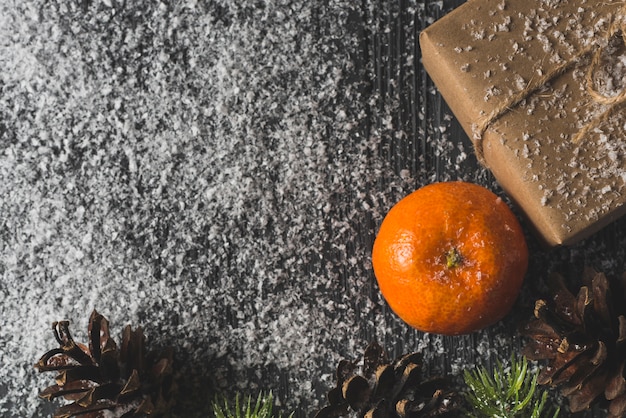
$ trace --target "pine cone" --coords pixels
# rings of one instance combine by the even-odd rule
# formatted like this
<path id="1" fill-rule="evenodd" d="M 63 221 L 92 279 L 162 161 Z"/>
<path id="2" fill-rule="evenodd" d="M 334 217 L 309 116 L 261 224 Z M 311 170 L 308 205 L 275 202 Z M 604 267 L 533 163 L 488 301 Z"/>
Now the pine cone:
<path id="1" fill-rule="evenodd" d="M 420 353 L 407 354 L 390 363 L 385 352 L 377 343 L 373 342 L 366 348 L 363 358 L 362 374 L 357 374 L 357 364 L 343 359 L 337 367 L 337 386 L 328 392 L 328 404 L 316 414 L 316 418 L 333 418 L 349 416 L 352 409 L 355 417 L 382 418 L 452 417 L 457 416 L 461 398 L 448 388 L 447 381 L 441 378 L 425 381 L 421 380 L 422 358 Z"/>
<path id="2" fill-rule="evenodd" d="M 62 397 L 73 402 L 63 406 L 56 411 L 54 418 L 66 418 L 77 416 L 88 418 L 143 416 L 160 417 L 167 416 L 173 403 L 176 386 L 173 376 L 173 354 L 171 348 L 158 357 L 145 351 L 145 339 L 141 327 L 133 331 L 129 325 L 123 330 L 121 346 L 119 350 L 114 340 L 110 337 L 108 320 L 94 310 L 91 315 L 88 329 L 89 347 L 75 343 L 69 331 L 69 321 L 53 322 L 53 330 L 60 347 L 49 351 L 42 356 L 35 366 L 40 372 L 59 371 L 55 384 L 45 389 L 39 396 L 48 400 Z"/>
<path id="3" fill-rule="evenodd" d="M 551 284 L 553 295 L 551 300 L 538 300 L 535 305 L 535 319 L 523 327 L 522 333 L 531 339 L 522 353 L 531 360 L 547 360 L 547 366 L 543 367 L 538 378 L 538 383 L 559 387 L 561 392 L 568 399 L 571 412 L 583 411 L 596 402 L 608 403 L 609 417 L 622 417 L 626 415 L 626 382 L 624 375 L 626 356 L 626 290 L 626 273 L 619 283 L 609 283 L 604 274 L 589 269 L 584 272 L 583 285 L 576 296 L 567 289 L 561 276 L 555 274 Z"/>

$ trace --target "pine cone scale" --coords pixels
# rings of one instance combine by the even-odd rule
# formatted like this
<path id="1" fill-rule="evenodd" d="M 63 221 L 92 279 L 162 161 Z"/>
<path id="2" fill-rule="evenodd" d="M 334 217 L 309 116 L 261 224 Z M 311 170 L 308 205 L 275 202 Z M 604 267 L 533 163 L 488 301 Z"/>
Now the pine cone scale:
<path id="1" fill-rule="evenodd" d="M 550 279 L 549 285 L 551 285 L 553 296 L 552 301 L 554 305 L 554 312 L 558 317 L 562 324 L 574 324 L 581 325 L 583 320 L 579 313 L 579 299 L 568 290 L 565 284 L 563 277 L 557 274 L 553 274 Z M 542 300 L 537 302 L 542 302 L 545 306 L 547 302 Z"/>
<path id="2" fill-rule="evenodd" d="M 392 392 L 395 380 L 395 374 L 394 369 L 391 365 L 387 364 L 378 367 L 375 374 L 375 385 L 373 391 L 373 396 L 377 399 L 383 398 L 388 396 Z"/>
<path id="3" fill-rule="evenodd" d="M 340 387 L 336 387 L 329 391 L 327 395 L 327 399 L 330 405 L 335 405 L 340 403 L 343 399 L 342 388 Z"/>
<path id="4" fill-rule="evenodd" d="M 72 368 L 81 363 L 74 360 L 66 354 L 66 352 L 62 348 L 58 348 L 49 351 L 42 356 L 35 366 L 39 371 L 57 371 Z"/>
<path id="5" fill-rule="evenodd" d="M 144 350 L 144 336 L 141 327 L 136 328 L 136 330 L 132 330 L 130 326 L 126 326 L 123 333 L 122 348 L 120 352 L 121 356 L 120 359 L 121 363 L 126 365 L 126 373 L 132 373 L 132 369 L 144 370 L 143 360 L 145 355 Z"/>
<path id="6" fill-rule="evenodd" d="M 363 355 L 363 373 L 368 376 L 375 372 L 381 365 L 389 364 L 389 360 L 385 351 L 379 344 L 369 344 L 366 348 Z M 356 365 L 352 368 L 353 372 L 356 366 Z"/>
<path id="7" fill-rule="evenodd" d="M 563 384 L 562 392 L 566 397 L 573 391 L 579 389 L 587 378 L 594 374 L 603 364 L 606 359 L 607 354 L 606 347 L 601 341 L 596 351 L 592 356 L 590 355 L 581 356 L 578 360 L 575 367 L 571 367 L 569 368 L 575 372 L 568 377 L 567 381 L 556 381 L 555 384 Z"/>
<path id="8" fill-rule="evenodd" d="M 358 410 L 364 407 L 371 392 L 369 382 L 363 377 L 359 375 L 354 375 L 343 384 L 343 398 L 347 401 L 349 406 L 353 409 Z"/>
<path id="9" fill-rule="evenodd" d="M 580 329 L 583 334 L 589 331 L 592 324 L 593 312 L 593 306 L 594 308 L 593 300 L 590 295 L 588 287 L 584 286 L 580 290 L 577 297 L 578 299 L 577 307 L 578 315 L 582 319 L 582 323 L 580 325 Z"/>
<path id="10" fill-rule="evenodd" d="M 574 303 L 572 306 L 566 305 L 558 306 L 554 305 L 550 310 L 548 303 L 544 300 L 536 300 L 534 311 L 534 315 L 538 323 L 548 324 L 552 334 L 561 335 L 567 332 L 567 330 L 572 326 L 567 322 L 570 317 L 572 321 L 578 322 L 579 320 L 578 315 L 576 315 L 578 304 L 574 298 Z"/>
<path id="11" fill-rule="evenodd" d="M 78 399 L 83 396 L 84 393 L 90 390 L 86 385 L 86 382 L 73 382 L 72 381 L 73 385 L 67 384 L 63 386 L 57 385 L 53 385 L 45 389 L 39 393 L 40 397 L 49 401 L 59 397 L 69 398 L 72 397 Z"/>
<path id="12" fill-rule="evenodd" d="M 617 343 L 621 346 L 623 346 L 626 341 L 626 317 L 623 315 L 619 315 L 618 320 L 618 334 Z"/>
<path id="13" fill-rule="evenodd" d="M 580 348 L 576 347 L 574 347 L 564 352 L 556 351 L 549 367 L 545 367 L 539 374 L 538 381 L 544 384 L 557 385 L 569 379 L 575 372 L 575 367 L 571 367 L 577 359 L 587 351 L 587 347 Z"/>
<path id="14" fill-rule="evenodd" d="M 86 408 L 74 403 L 62 406 L 57 411 L 54 416 L 54 418 L 68 418 L 78 416 L 91 416 L 88 414 L 95 412 L 114 408 L 116 404 L 112 401 L 101 401 L 97 403 Z"/>
<path id="15" fill-rule="evenodd" d="M 574 413 L 580 412 L 589 409 L 590 405 L 597 397 L 603 393 L 604 389 L 602 384 L 606 377 L 604 374 L 599 374 L 593 376 L 587 383 L 578 390 L 568 396 L 570 410 Z"/>
<path id="16" fill-rule="evenodd" d="M 623 394 L 618 397 L 613 399 L 610 404 L 609 409 L 609 418 L 618 418 L 626 416 L 626 394 Z"/>
<path id="17" fill-rule="evenodd" d="M 138 374 L 137 370 L 134 369 L 123 388 L 119 392 L 120 396 L 122 396 L 133 393 L 141 388 L 141 381 Z"/>
<path id="18" fill-rule="evenodd" d="M 75 402 L 85 408 L 99 401 L 106 400 L 111 400 L 115 399 L 117 395 L 120 391 L 120 385 L 116 383 L 107 383 L 109 384 L 99 385 L 94 387 L 87 391 L 82 398 Z"/>
<path id="19" fill-rule="evenodd" d="M 97 362 L 101 362 L 101 341 L 108 339 L 108 327 L 101 322 L 107 322 L 102 316 L 94 310 L 91 315 L 89 322 L 88 330 L 89 340 L 89 350 L 93 358 Z"/>
<path id="20" fill-rule="evenodd" d="M 532 360 L 538 360 L 553 359 L 555 356 L 561 341 L 560 335 L 549 325 L 541 320 L 535 319 L 526 324 L 521 331 L 524 335 L 532 336 L 532 340 L 529 341 L 523 349 L 523 355 Z"/>
<path id="21" fill-rule="evenodd" d="M 154 413 L 156 409 L 154 405 L 150 399 L 144 399 L 142 403 L 136 408 L 135 413 L 135 414 L 139 414 L 142 413 L 148 415 L 152 414 Z"/>
<path id="22" fill-rule="evenodd" d="M 334 403 L 324 407 L 316 414 L 315 418 L 337 418 L 347 416 L 349 411 L 349 407 L 347 403 Z"/>
<path id="23" fill-rule="evenodd" d="M 100 371 L 98 366 L 92 365 L 87 366 L 79 366 L 72 368 L 62 370 L 57 379 L 57 382 L 61 382 L 58 384 L 64 384 L 67 382 L 80 380 L 85 381 L 92 381 L 97 383 L 102 381 Z"/>
<path id="24" fill-rule="evenodd" d="M 413 363 L 408 363 L 404 369 L 402 375 L 401 386 L 402 388 L 406 385 L 413 383 L 420 378 L 421 370 L 421 365 Z"/>
<path id="25" fill-rule="evenodd" d="M 363 415 L 363 418 L 393 418 L 389 411 L 387 404 L 385 400 L 381 400 Z"/>
<path id="26" fill-rule="evenodd" d="M 598 316 L 602 324 L 611 324 L 615 319 L 610 301 L 611 301 L 611 297 L 608 280 L 604 274 L 599 273 L 592 278 L 592 283 L 594 310 Z"/>
<path id="27" fill-rule="evenodd" d="M 624 370 L 625 364 L 622 362 L 612 376 L 609 381 L 605 390 L 605 396 L 607 400 L 613 400 L 622 395 L 626 393 L 626 380 L 624 377 Z"/>

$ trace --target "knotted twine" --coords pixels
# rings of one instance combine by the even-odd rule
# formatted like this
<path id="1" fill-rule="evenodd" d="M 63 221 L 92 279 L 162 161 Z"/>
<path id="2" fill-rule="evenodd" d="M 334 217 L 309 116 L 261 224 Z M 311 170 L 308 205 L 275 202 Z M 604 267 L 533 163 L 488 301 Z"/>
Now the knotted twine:
<path id="1" fill-rule="evenodd" d="M 620 32 L 623 41 L 626 45 L 626 3 L 622 2 L 624 4 L 616 14 L 605 34 L 602 42 L 591 42 L 569 60 L 552 68 L 537 79 L 536 84 L 530 85 L 516 93 L 511 95 L 507 101 L 482 117 L 472 128 L 473 132 L 473 141 L 476 155 L 479 161 L 484 163 L 483 144 L 483 136 L 487 129 L 502 116 L 525 99 L 536 90 L 562 74 L 578 62 L 583 57 L 593 53 L 592 59 L 587 72 L 585 82 L 587 91 L 594 102 L 608 107 L 604 112 L 583 126 L 573 138 L 571 142 L 578 143 L 589 132 L 608 119 L 610 115 L 626 101 L 626 86 L 618 94 L 610 96 L 599 92 L 595 89 L 593 78 L 596 69 L 601 66 L 603 54 L 608 46 L 611 39 Z"/>
<path id="2" fill-rule="evenodd" d="M 573 137 L 572 142 L 577 143 L 590 131 L 598 126 L 603 122 L 608 119 L 610 115 L 626 101 L 626 88 L 622 87 L 621 91 L 618 94 L 611 96 L 598 92 L 595 88 L 593 77 L 595 70 L 601 66 L 602 56 L 604 51 L 608 46 L 610 39 L 621 32 L 622 41 L 626 44 L 626 5 L 620 11 L 610 27 L 605 40 L 605 46 L 598 48 L 594 54 L 586 75 L 586 89 L 588 93 L 597 104 L 609 106 L 606 110 L 596 118 L 587 124 Z"/>

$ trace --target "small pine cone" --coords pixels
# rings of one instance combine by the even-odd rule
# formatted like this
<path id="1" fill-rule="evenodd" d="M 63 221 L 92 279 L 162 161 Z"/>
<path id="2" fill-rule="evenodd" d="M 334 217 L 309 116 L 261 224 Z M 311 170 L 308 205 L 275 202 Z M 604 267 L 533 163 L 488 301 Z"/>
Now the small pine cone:
<path id="1" fill-rule="evenodd" d="M 553 294 L 551 300 L 538 300 L 535 305 L 534 319 L 523 327 L 522 333 L 530 339 L 522 353 L 529 359 L 547 361 L 547 365 L 543 367 L 538 378 L 538 383 L 557 387 L 568 400 L 571 412 L 578 412 L 586 409 L 596 402 L 608 403 L 609 418 L 626 417 L 626 381 L 624 371 L 626 359 L 626 273 L 620 282 L 609 283 L 604 274 L 587 269 L 584 274 L 582 286 L 576 296 L 568 290 L 561 275 L 554 275 L 551 285 Z"/>
<path id="2" fill-rule="evenodd" d="M 152 353 L 147 353 L 145 349 L 145 339 L 141 327 L 133 331 L 129 325 L 123 330 L 121 346 L 119 350 L 114 340 L 110 337 L 108 320 L 94 310 L 91 315 L 88 329 L 89 343 L 87 347 L 74 341 L 69 331 L 69 321 L 53 322 L 54 333 L 60 347 L 46 352 L 34 366 L 39 372 L 58 371 L 55 384 L 45 389 L 40 395 L 44 399 L 51 400 L 61 397 L 72 402 L 61 407 L 54 413 L 54 418 L 67 418 L 75 416 L 89 418 L 145 416 L 158 417 L 167 417 L 173 404 L 176 387 L 173 374 L 173 354 L 171 349 L 157 357 Z"/>
<path id="3" fill-rule="evenodd" d="M 381 346 L 372 341 L 366 349 L 363 358 L 362 374 L 358 374 L 358 365 L 345 359 L 340 362 L 337 369 L 337 384 L 328 394 L 328 404 L 316 414 L 316 418 L 334 418 L 351 416 L 361 418 L 395 418 L 446 417 L 459 416 L 461 397 L 448 388 L 448 382 L 441 378 L 422 381 L 422 357 L 420 353 L 409 354 L 399 357 L 391 363 Z"/>

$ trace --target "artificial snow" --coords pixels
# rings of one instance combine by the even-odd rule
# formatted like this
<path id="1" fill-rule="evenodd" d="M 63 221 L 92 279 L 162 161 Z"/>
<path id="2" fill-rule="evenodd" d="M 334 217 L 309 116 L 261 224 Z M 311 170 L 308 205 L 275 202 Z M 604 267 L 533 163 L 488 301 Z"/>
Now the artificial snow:
<path id="1" fill-rule="evenodd" d="M 182 400 L 182 416 L 207 416 L 207 394 L 273 390 L 284 409 L 307 415 L 316 409 L 333 383 L 332 372 L 341 358 L 360 355 L 370 339 L 395 341 L 390 331 L 402 323 L 388 312 L 375 286 L 369 256 L 375 229 L 390 206 L 416 186 L 416 179 L 434 180 L 417 158 L 408 167 L 389 164 L 389 138 L 406 138 L 405 127 L 397 122 L 393 93 L 372 90 L 374 63 L 363 61 L 364 37 L 376 38 L 392 32 L 379 5 L 339 1 L 322 4 L 290 1 L 240 2 L 51 2 L 34 0 L 0 5 L 0 206 L 2 225 L 0 260 L 0 359 L 0 416 L 7 417 L 42 416 L 54 407 L 36 397 L 37 391 L 52 383 L 53 376 L 37 375 L 32 366 L 45 351 L 56 346 L 50 326 L 54 320 L 69 319 L 75 340 L 85 342 L 88 313 L 95 308 L 109 319 L 114 336 L 127 324 L 144 327 L 150 346 L 173 345 L 182 369 L 183 387 L 192 393 Z M 453 149 L 442 132 L 425 125 L 409 146 L 416 148 L 431 134 L 440 159 Z M 422 4 L 411 4 L 409 13 L 424 21 L 426 12 Z M 413 34 L 415 22 L 411 16 L 401 30 Z M 403 64 L 412 72 L 417 59 L 414 55 Z"/>

